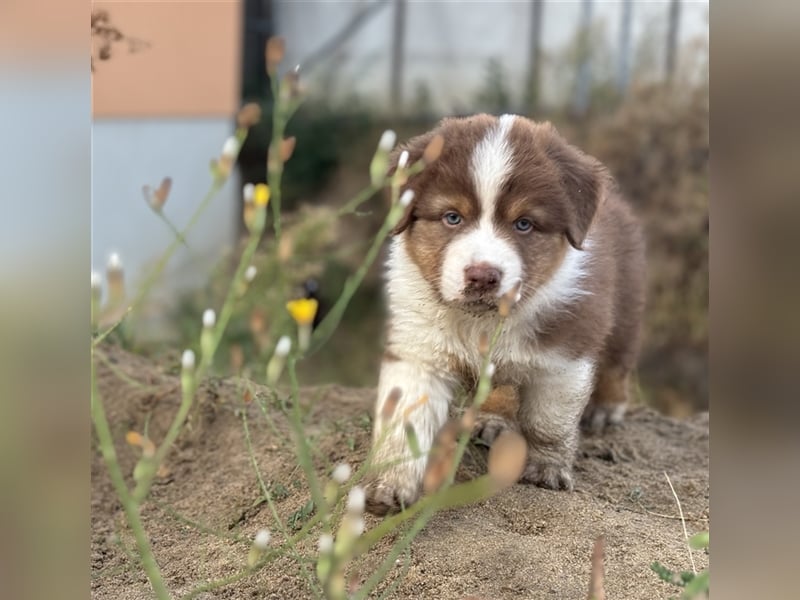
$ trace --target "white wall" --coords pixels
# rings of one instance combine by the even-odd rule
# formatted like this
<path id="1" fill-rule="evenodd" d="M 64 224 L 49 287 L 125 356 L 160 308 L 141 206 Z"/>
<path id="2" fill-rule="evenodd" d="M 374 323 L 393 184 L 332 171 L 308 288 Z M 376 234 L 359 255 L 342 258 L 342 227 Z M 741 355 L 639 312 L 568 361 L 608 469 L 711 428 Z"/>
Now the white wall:
<path id="1" fill-rule="evenodd" d="M 189 118 L 185 119 L 100 119 L 94 122 L 92 134 L 92 269 L 104 272 L 108 254 L 118 252 L 121 256 L 130 290 L 144 274 L 143 268 L 157 259 L 174 238 L 162 220 L 155 215 L 145 201 L 141 187 L 146 184 L 155 188 L 166 175 L 172 178 L 172 188 L 164 211 L 180 230 L 186 223 L 210 186 L 209 160 L 219 156 L 224 141 L 233 131 L 231 118 Z M 234 240 L 238 183 L 235 175 L 224 186 L 187 238 L 189 248 L 181 247 L 173 256 L 165 273 L 157 298 L 168 299 L 178 290 L 203 285 L 211 267 L 217 264 Z"/>

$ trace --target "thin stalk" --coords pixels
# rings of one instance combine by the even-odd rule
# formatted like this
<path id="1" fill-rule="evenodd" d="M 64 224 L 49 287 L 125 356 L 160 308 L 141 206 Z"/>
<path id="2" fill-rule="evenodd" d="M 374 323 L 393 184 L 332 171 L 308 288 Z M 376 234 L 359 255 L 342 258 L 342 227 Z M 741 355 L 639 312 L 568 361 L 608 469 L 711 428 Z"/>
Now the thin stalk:
<path id="1" fill-rule="evenodd" d="M 382 184 L 378 185 L 371 185 L 363 189 L 354 197 L 337 211 L 337 216 L 339 217 L 354 213 L 360 205 L 372 198 L 375 194 L 383 188 Z"/>
<path id="2" fill-rule="evenodd" d="M 485 401 L 491 390 L 491 378 L 486 373 L 488 365 L 491 360 L 492 353 L 503 329 L 505 320 L 501 319 L 494 331 L 489 344 L 489 348 L 483 362 L 481 372 L 475 396 L 473 402 L 473 407 L 477 410 Z M 464 432 L 460 435 L 454 457 L 453 464 L 446 480 L 446 485 L 451 485 L 454 481 L 457 470 L 460 464 L 468 442 L 470 438 L 470 432 Z"/>
<path id="3" fill-rule="evenodd" d="M 287 361 L 287 369 L 290 379 L 291 386 L 292 408 L 289 420 L 294 433 L 297 452 L 298 462 L 308 478 L 310 491 L 318 512 L 323 519 L 327 512 L 327 506 L 312 462 L 310 448 L 304 432 L 299 398 L 299 389 L 296 370 L 296 357 L 290 356 Z"/>
<path id="4" fill-rule="evenodd" d="M 131 309 L 138 308 L 150 292 L 152 288 L 163 272 L 171 257 L 181 244 L 180 238 L 175 237 L 153 269 L 141 285 L 138 293 L 130 305 Z M 195 210 L 186 226 L 180 232 L 180 236 L 185 239 L 186 234 L 195 226 L 200 217 L 208 207 L 211 201 L 222 188 L 226 180 L 215 177 L 201 202 Z"/>
<path id="5" fill-rule="evenodd" d="M 134 497 L 141 502 L 147 495 L 158 467 L 163 462 L 173 443 L 178 436 L 191 408 L 195 394 L 200 384 L 211 365 L 215 353 L 224 334 L 226 326 L 231 317 L 239 286 L 244 278 L 244 273 L 257 247 L 265 222 L 265 208 L 258 212 L 257 219 L 230 286 L 224 303 L 212 334 L 208 354 L 203 356 L 197 370 L 182 389 L 182 401 L 178 411 L 173 420 L 164 439 L 158 448 L 152 461 L 151 468 L 143 475 L 134 491 Z"/>
<path id="6" fill-rule="evenodd" d="M 156 211 L 157 214 L 167 226 L 178 241 L 188 249 L 188 244 L 185 239 L 183 235 L 176 226 L 161 210 Z"/>
<path id="7" fill-rule="evenodd" d="M 289 533 L 279 515 L 276 508 L 271 494 L 264 481 L 253 450 L 248 424 L 246 410 L 242 410 L 242 417 L 243 427 L 245 434 L 245 440 L 249 456 L 258 481 L 269 508 L 277 527 L 286 539 L 290 538 Z M 290 545 L 289 550 L 300 565 L 301 569 L 306 580 L 311 582 L 311 578 L 309 573 L 294 545 Z"/>
<path id="8" fill-rule="evenodd" d="M 354 275 L 346 280 L 342 293 L 326 316 L 314 331 L 309 349 L 306 353 L 306 357 L 313 355 L 331 336 L 338 326 L 351 299 L 359 287 L 378 254 L 384 242 L 394 226 L 388 215 L 367 253 L 365 258 Z"/>
<path id="9" fill-rule="evenodd" d="M 91 413 L 101 452 L 109 472 L 112 483 L 121 502 L 129 525 L 136 541 L 142 566 L 156 596 L 160 600 L 169 600 L 170 596 L 153 553 L 139 513 L 139 505 L 130 493 L 119 465 L 109 425 L 99 393 L 95 371 L 94 362 L 92 360 L 91 373 L 92 382 L 91 399 Z"/>
<path id="10" fill-rule="evenodd" d="M 386 535 L 397 529 L 400 525 L 431 507 L 435 511 L 462 506 L 481 501 L 493 495 L 497 488 L 487 474 L 477 478 L 454 486 L 448 487 L 432 495 L 424 497 L 398 514 L 386 518 L 374 528 L 364 533 L 356 543 L 355 555 L 363 554 Z"/>

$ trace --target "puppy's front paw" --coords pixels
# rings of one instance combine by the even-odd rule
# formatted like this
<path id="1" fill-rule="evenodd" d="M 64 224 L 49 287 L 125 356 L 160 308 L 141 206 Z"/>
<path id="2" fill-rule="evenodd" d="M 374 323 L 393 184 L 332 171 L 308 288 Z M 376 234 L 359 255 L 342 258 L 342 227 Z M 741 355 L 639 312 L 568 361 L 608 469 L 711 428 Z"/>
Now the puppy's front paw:
<path id="1" fill-rule="evenodd" d="M 521 482 L 534 484 L 540 487 L 555 490 L 573 490 L 573 483 L 572 470 L 571 466 L 559 462 L 541 458 L 534 458 L 529 460 L 527 465 L 520 480 Z"/>
<path id="2" fill-rule="evenodd" d="M 602 404 L 592 401 L 587 406 L 582 414 L 581 423 L 581 428 L 585 431 L 595 434 L 601 433 L 610 427 L 621 425 L 625 414 L 626 408 L 626 404 Z"/>
<path id="3" fill-rule="evenodd" d="M 485 443 L 490 446 L 497 438 L 502 433 L 507 430 L 518 431 L 518 428 L 505 417 L 489 412 L 479 412 L 472 430 L 472 437 Z"/>
<path id="4" fill-rule="evenodd" d="M 365 487 L 366 497 L 366 511 L 378 516 L 399 512 L 413 503 L 420 497 L 420 484 L 412 474 L 393 471 L 382 475 L 368 482 Z"/>

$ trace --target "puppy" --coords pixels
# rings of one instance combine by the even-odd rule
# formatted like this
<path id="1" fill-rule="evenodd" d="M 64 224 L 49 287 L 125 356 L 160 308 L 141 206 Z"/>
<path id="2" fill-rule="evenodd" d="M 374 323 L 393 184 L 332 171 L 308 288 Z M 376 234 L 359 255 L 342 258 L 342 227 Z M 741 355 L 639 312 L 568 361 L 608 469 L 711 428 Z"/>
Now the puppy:
<path id="1" fill-rule="evenodd" d="M 497 309 L 502 296 L 516 299 L 492 354 L 494 386 L 510 386 L 517 392 L 518 406 L 514 419 L 482 412 L 472 434 L 490 443 L 507 427 L 522 433 L 528 444 L 528 461 L 521 480 L 551 489 L 573 489 L 572 469 L 581 422 L 596 430 L 621 421 L 628 398 L 629 377 L 636 364 L 644 299 L 644 242 L 638 221 L 618 194 L 607 170 L 596 160 L 568 144 L 550 123 L 537 123 L 516 115 L 444 119 L 433 131 L 413 139 L 396 151 L 407 150 L 410 164 L 419 159 L 435 133 L 444 137 L 440 158 L 409 179 L 403 188 L 414 190 L 414 199 L 395 229 L 388 260 L 387 285 L 389 316 L 386 346 L 379 379 L 374 435 L 375 462 L 391 464 L 368 487 L 368 509 L 379 515 L 395 511 L 419 499 L 427 452 L 447 417 L 449 404 L 460 392 L 473 393 L 482 366 L 479 339 L 492 334 L 502 318 Z M 402 415 L 414 428 L 422 455 L 415 460 L 410 452 Z M 393 420 L 380 419 L 386 400 L 396 404 Z"/>

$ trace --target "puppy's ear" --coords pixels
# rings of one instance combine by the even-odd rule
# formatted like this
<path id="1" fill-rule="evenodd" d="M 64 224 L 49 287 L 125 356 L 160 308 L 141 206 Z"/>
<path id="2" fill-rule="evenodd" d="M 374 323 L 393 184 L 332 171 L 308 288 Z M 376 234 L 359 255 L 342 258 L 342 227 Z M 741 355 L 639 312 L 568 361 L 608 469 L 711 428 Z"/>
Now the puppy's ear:
<path id="1" fill-rule="evenodd" d="M 550 138 L 546 153 L 557 165 L 561 178 L 560 182 L 566 196 L 566 223 L 565 234 L 570 244 L 577 249 L 581 249 L 597 209 L 613 183 L 610 175 L 602 163 L 569 144 L 553 129 L 554 135 Z"/>
<path id="2" fill-rule="evenodd" d="M 436 134 L 435 130 L 410 139 L 409 141 L 395 148 L 391 153 L 389 157 L 389 165 L 387 173 L 389 177 L 393 176 L 397 168 L 400 156 L 405 150 L 409 153 L 407 165 L 413 164 L 422 158 L 424 153 Z M 418 190 L 415 186 L 420 174 L 418 174 L 409 178 L 408 182 L 401 187 L 401 193 L 407 189 L 411 189 L 415 191 L 415 198 L 407 208 L 403 216 L 395 227 L 389 234 L 396 235 L 406 230 L 414 219 L 413 214 L 415 204 Z"/>

